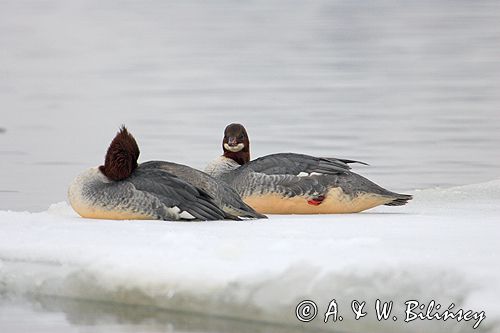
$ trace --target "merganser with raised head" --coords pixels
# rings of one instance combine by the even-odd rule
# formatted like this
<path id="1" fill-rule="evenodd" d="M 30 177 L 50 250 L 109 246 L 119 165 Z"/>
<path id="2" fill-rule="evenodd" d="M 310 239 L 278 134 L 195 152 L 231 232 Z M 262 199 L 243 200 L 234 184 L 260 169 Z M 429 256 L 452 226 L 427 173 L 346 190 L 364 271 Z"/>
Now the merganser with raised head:
<path id="1" fill-rule="evenodd" d="M 152 161 L 139 164 L 137 162 L 140 152 L 136 140 L 123 126 L 112 141 L 107 151 L 104 165 L 90 169 L 77 176 L 70 186 L 68 193 L 69 202 L 75 211 L 83 217 L 105 219 L 207 220 L 238 219 L 237 216 L 253 218 L 265 218 L 243 202 L 237 193 L 227 185 L 200 171 L 184 165 L 160 161 Z"/>
<path id="2" fill-rule="evenodd" d="M 351 171 L 348 163 L 356 163 L 367 164 L 359 161 L 331 158 L 323 158 L 300 154 L 288 153 L 272 154 L 250 161 L 250 142 L 245 128 L 240 124 L 230 124 L 225 128 L 222 146 L 224 154 L 212 162 L 206 167 L 205 172 L 227 183 L 235 189 L 245 202 L 257 211 L 266 214 L 318 214 L 351 213 L 359 212 L 380 205 L 396 206 L 403 205 L 412 199 L 411 195 L 394 193 L 383 188 L 363 177 Z"/>

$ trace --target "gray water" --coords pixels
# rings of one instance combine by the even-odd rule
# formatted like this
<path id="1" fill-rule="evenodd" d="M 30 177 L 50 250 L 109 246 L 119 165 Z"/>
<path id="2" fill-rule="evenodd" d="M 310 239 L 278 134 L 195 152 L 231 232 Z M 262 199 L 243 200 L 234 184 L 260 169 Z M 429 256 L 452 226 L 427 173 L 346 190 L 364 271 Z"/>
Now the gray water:
<path id="1" fill-rule="evenodd" d="M 268 1 L 134 1 L 0 0 L 0 209 L 39 211 L 47 208 L 49 204 L 65 200 L 68 183 L 82 170 L 102 163 L 107 146 L 121 124 L 126 124 L 140 143 L 142 161 L 157 159 L 174 161 L 200 168 L 221 153 L 220 143 L 223 129 L 230 121 L 246 124 L 252 141 L 253 157 L 285 151 L 358 159 L 370 163 L 370 167 L 358 166 L 355 170 L 389 189 L 401 191 L 439 186 L 443 187 L 487 181 L 500 177 L 500 1 Z"/>
<path id="2" fill-rule="evenodd" d="M 358 159 L 370 163 L 370 167 L 358 166 L 355 170 L 387 188 L 401 191 L 439 186 L 443 187 L 487 181 L 500 178 L 500 1 L 421 0 L 417 1 L 280 1 L 272 0 L 250 1 L 180 1 L 44 0 L 36 1 L 0 0 L 0 210 L 44 211 L 52 203 L 65 200 L 68 183 L 82 170 L 102 163 L 106 148 L 120 125 L 125 123 L 141 145 L 141 161 L 156 159 L 174 161 L 200 168 L 219 154 L 223 128 L 230 122 L 245 123 L 252 141 L 253 157 L 285 151 Z M 136 322 L 116 314 L 116 305 L 108 316 L 97 316 L 90 306 L 62 304 L 55 307 L 7 303 L 0 306 L 4 315 L 0 326 L 14 332 L 163 331 L 172 329 L 171 318 L 148 311 Z M 242 331 L 241 325 L 223 324 L 208 327 L 210 331 Z M 174 325 L 173 331 L 200 331 L 207 328 L 202 322 L 197 326 Z"/>

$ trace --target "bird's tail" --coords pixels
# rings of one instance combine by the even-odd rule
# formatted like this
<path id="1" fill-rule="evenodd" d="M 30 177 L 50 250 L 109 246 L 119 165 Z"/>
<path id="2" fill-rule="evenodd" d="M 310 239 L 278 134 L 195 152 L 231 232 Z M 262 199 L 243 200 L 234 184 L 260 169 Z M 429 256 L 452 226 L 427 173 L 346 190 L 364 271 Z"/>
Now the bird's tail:
<path id="1" fill-rule="evenodd" d="M 404 205 L 408 203 L 408 201 L 413 199 L 413 196 L 411 195 L 402 194 L 394 193 L 395 194 L 394 199 L 390 202 L 385 204 L 385 205 L 390 206 L 400 206 Z"/>

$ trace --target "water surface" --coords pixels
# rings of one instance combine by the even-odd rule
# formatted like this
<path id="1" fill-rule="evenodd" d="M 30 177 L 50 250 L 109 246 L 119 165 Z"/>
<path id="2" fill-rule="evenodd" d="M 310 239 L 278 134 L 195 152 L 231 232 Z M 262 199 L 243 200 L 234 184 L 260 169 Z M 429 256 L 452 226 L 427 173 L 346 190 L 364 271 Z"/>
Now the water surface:
<path id="1" fill-rule="evenodd" d="M 251 137 L 253 156 L 289 151 L 357 159 L 371 163 L 370 167 L 359 166 L 356 170 L 391 190 L 404 190 L 481 182 L 499 177 L 500 99 L 500 5 L 498 1 L 349 1 L 158 1 L 34 1 L 1 0 L 0 5 L 0 178 L 0 209 L 40 211 L 52 203 L 65 200 L 67 185 L 83 169 L 100 164 L 108 144 L 121 124 L 127 124 L 142 148 L 141 160 L 160 159 L 184 163 L 200 168 L 220 153 L 220 142 L 224 125 L 234 121 L 246 124 Z"/>

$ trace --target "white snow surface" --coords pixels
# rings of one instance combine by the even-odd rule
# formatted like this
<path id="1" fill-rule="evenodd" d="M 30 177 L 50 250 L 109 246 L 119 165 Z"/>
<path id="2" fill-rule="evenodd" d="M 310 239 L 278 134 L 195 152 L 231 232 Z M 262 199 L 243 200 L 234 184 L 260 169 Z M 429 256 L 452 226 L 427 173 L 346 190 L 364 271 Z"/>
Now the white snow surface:
<path id="1" fill-rule="evenodd" d="M 46 295 L 141 305 L 228 317 L 349 332 L 471 332 L 474 321 L 416 321 L 404 323 L 404 301 L 414 299 L 424 303 L 434 300 L 446 308 L 453 302 L 456 309 L 485 311 L 486 318 L 475 332 L 500 332 L 500 259 L 500 218 L 500 179 L 485 183 L 444 189 L 417 190 L 413 201 L 402 207 L 381 207 L 359 214 L 338 215 L 272 216 L 267 220 L 198 222 L 130 221 L 93 220 L 80 218 L 65 202 L 52 205 L 47 211 L 39 213 L 0 211 L 0 292 L 24 295 Z M 319 309 L 318 317 L 310 323 L 302 324 L 295 318 L 295 306 L 303 299 L 315 300 Z M 376 321 L 373 304 L 377 298 L 386 301 L 392 300 L 398 321 Z M 328 302 L 336 298 L 343 321 L 322 323 Z M 350 305 L 354 299 L 367 302 L 365 319 L 354 320 Z"/>

